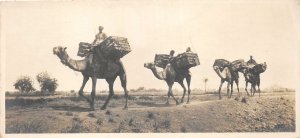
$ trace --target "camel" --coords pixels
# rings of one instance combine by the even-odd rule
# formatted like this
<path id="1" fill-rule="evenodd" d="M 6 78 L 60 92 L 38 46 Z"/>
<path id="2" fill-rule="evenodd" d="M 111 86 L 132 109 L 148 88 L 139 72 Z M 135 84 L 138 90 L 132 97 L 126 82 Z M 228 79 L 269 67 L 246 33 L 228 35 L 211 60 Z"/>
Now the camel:
<path id="1" fill-rule="evenodd" d="M 256 65 L 252 68 L 246 68 L 240 71 L 241 72 L 243 73 L 245 78 L 246 84 L 245 90 L 248 94 L 247 86 L 248 88 L 248 83 L 252 84 L 251 85 L 251 90 L 250 88 L 251 96 L 255 96 L 254 95 L 256 91 L 256 85 L 258 88 L 259 96 L 260 98 L 260 74 L 264 72 L 266 70 L 267 66 L 266 62 L 262 63 L 264 64 L 258 64 Z"/>
<path id="2" fill-rule="evenodd" d="M 170 63 L 169 62 L 162 72 L 158 72 L 154 63 L 145 63 L 144 66 L 145 67 L 151 70 L 155 77 L 160 80 L 164 80 L 167 83 L 168 87 L 168 96 L 166 104 L 169 104 L 169 97 L 172 96 L 172 98 L 176 101 L 176 105 L 180 104 L 174 96 L 172 91 L 172 87 L 174 83 L 174 82 L 178 82 L 181 86 L 183 89 L 183 95 L 181 99 L 181 103 L 183 103 L 186 92 L 186 88 L 183 82 L 183 81 L 185 78 L 187 83 L 188 89 L 188 97 L 187 104 L 191 103 L 190 102 L 190 92 L 191 92 L 190 88 L 191 76 L 188 69 L 177 69 Z"/>
<path id="3" fill-rule="evenodd" d="M 83 76 L 83 80 L 82 85 L 79 91 L 79 96 L 82 97 L 87 100 L 90 104 L 91 111 L 92 110 L 94 110 L 94 103 L 97 79 L 106 79 L 106 80 L 109 85 L 109 95 L 101 109 L 102 110 L 106 109 L 107 105 L 114 94 L 113 86 L 116 78 L 119 76 L 121 83 L 125 93 L 125 104 L 124 109 L 128 108 L 127 104 L 128 100 L 128 91 L 126 87 L 127 83 L 126 75 L 124 66 L 120 60 L 106 60 L 103 56 L 100 51 L 96 51 L 94 52 L 98 54 L 89 54 L 88 56 L 81 60 L 75 60 L 70 58 L 66 51 L 66 47 L 59 46 L 53 48 L 53 54 L 57 55 L 63 64 L 76 71 L 81 72 Z M 91 99 L 83 95 L 83 90 L 90 77 L 92 80 L 92 84 Z M 92 60 L 90 60 L 89 56 L 93 56 Z"/>
<path id="4" fill-rule="evenodd" d="M 214 64 L 213 67 L 214 70 L 221 79 L 221 81 L 218 92 L 219 94 L 219 99 L 222 99 L 221 95 L 221 91 L 223 83 L 226 81 L 227 83 L 227 94 L 228 98 L 231 98 L 233 91 L 233 83 L 235 82 L 237 86 L 238 94 L 239 95 L 240 95 L 239 90 L 239 76 L 238 71 L 242 69 L 243 69 L 243 64 L 244 64 L 243 60 L 237 60 L 233 62 L 239 62 L 239 63 L 235 65 L 238 65 L 233 68 L 232 63 L 230 63 L 229 61 L 222 59 L 216 59 Z M 247 93 L 249 96 L 248 92 Z M 229 92 L 230 90 L 230 94 Z"/>

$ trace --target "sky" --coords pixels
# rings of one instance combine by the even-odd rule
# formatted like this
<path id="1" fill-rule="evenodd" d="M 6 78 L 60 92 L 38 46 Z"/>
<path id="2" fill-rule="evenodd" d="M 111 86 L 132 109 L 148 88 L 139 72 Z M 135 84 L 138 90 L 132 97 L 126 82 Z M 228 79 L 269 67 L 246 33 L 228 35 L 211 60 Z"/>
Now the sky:
<path id="1" fill-rule="evenodd" d="M 82 59 L 76 55 L 79 42 L 92 42 L 100 24 L 104 28 L 104 32 L 109 36 L 119 36 L 127 38 L 133 51 L 121 59 L 126 69 L 128 84 L 128 89 L 134 89 L 140 87 L 163 89 L 167 89 L 166 83 L 155 78 L 151 71 L 143 67 L 144 63 L 154 61 L 155 54 L 168 54 L 170 50 L 175 50 L 175 54 L 183 53 L 189 45 L 198 55 L 201 65 L 190 69 L 192 76 L 191 88 L 197 88 L 204 89 L 203 78 L 208 78 L 207 88 L 212 89 L 217 89 L 221 80 L 212 69 L 212 65 L 215 59 L 223 58 L 232 61 L 238 59 L 248 60 L 251 54 L 258 63 L 267 62 L 267 70 L 261 76 L 261 88 L 266 88 L 276 85 L 291 88 L 296 88 L 298 81 L 299 29 L 299 18 L 296 17 L 299 10 L 294 1 L 276 0 L 268 1 L 250 0 L 225 2 L 221 0 L 211 1 L 202 0 L 198 1 L 188 0 L 190 1 L 177 0 L 170 2 L 166 0 L 159 1 L 153 0 L 129 1 L 115 0 L 96 1 L 48 2 L 21 2 L 1 3 L 1 49 L 2 75 L 5 79 L 5 90 L 10 91 L 14 90 L 13 83 L 23 74 L 34 78 L 40 72 L 46 71 L 58 80 L 59 85 L 58 90 L 62 91 L 79 90 L 82 82 L 82 74 L 72 70 L 61 63 L 57 56 L 53 55 L 52 49 L 56 46 L 66 46 L 68 54 L 74 59 Z M 107 90 L 108 86 L 105 80 L 97 80 L 97 90 Z M 120 80 L 116 79 L 115 89 L 121 90 Z M 240 73 L 240 87 L 244 87 L 244 77 Z M 84 89 L 87 91 L 91 90 L 91 80 Z M 173 87 L 180 89 L 179 83 Z M 35 87 L 38 88 L 38 84 L 35 80 Z"/>

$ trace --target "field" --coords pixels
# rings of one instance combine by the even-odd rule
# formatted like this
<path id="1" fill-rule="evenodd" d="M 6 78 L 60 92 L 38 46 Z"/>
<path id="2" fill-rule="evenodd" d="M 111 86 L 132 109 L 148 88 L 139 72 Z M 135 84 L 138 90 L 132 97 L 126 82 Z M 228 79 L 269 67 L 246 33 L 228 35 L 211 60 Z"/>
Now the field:
<path id="1" fill-rule="evenodd" d="M 33 96 L 24 96 L 6 95 L 6 133 L 125 133 L 129 132 L 138 133 L 152 132 L 156 133 L 171 132 L 246 132 L 295 132 L 295 92 L 262 92 L 261 97 L 256 96 L 250 97 L 246 96 L 245 92 L 241 92 L 241 96 L 237 96 L 235 92 L 233 96 L 230 100 L 224 94 L 222 100 L 218 100 L 218 95 L 214 93 L 208 93 L 192 92 L 190 105 L 185 103 L 176 106 L 174 100 L 170 98 L 170 104 L 166 106 L 166 92 L 137 92 L 130 93 L 128 110 L 123 110 L 124 102 L 124 97 L 122 93 L 117 93 L 110 102 L 107 110 L 100 110 L 108 93 L 98 93 L 95 106 L 96 111 L 90 111 L 88 103 L 84 100 L 75 95 Z M 181 98 L 181 92 L 175 92 L 177 98 Z"/>

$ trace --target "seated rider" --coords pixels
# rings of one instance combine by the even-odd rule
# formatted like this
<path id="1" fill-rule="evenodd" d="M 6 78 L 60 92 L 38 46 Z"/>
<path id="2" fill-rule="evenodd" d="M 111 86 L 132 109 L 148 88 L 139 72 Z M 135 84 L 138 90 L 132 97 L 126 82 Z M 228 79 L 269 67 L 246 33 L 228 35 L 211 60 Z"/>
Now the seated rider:
<path id="1" fill-rule="evenodd" d="M 98 30 L 99 29 L 98 35 L 97 33 L 95 36 L 95 38 L 93 42 L 92 41 L 92 46 L 90 50 L 92 53 L 94 52 L 93 51 L 94 47 L 101 43 L 102 42 L 107 38 L 107 36 L 103 31 L 104 27 L 100 26 L 99 26 Z M 93 58 L 93 54 L 91 54 L 90 53 L 89 59 L 92 64 Z M 103 56 L 102 61 L 106 61 Z"/>
<path id="2" fill-rule="evenodd" d="M 247 61 L 248 66 L 249 65 L 251 64 L 256 65 L 257 64 L 255 60 L 253 58 L 251 54 L 250 59 L 251 60 Z"/>
<path id="3" fill-rule="evenodd" d="M 104 28 L 101 26 L 99 26 L 99 30 L 98 34 L 95 35 L 95 39 L 92 43 L 93 46 L 95 46 L 99 44 L 107 38 L 107 36 L 103 31 Z"/>
<path id="4" fill-rule="evenodd" d="M 175 51 L 173 50 L 171 50 L 169 56 L 169 63 L 172 63 L 174 59 L 174 55 Z"/>
<path id="5" fill-rule="evenodd" d="M 188 47 L 187 46 L 186 53 L 192 53 L 191 49 L 192 48 Z"/>

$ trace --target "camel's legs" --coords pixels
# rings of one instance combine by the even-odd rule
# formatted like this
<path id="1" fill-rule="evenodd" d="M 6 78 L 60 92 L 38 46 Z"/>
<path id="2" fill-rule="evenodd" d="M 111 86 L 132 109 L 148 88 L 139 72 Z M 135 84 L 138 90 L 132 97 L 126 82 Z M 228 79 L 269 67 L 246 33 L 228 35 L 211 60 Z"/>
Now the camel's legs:
<path id="1" fill-rule="evenodd" d="M 231 90 L 231 94 L 230 92 L 229 98 L 231 98 L 233 91 L 233 80 L 230 84 Z"/>
<path id="2" fill-rule="evenodd" d="M 248 96 L 250 96 L 248 90 L 247 89 L 248 85 L 248 81 L 246 81 L 246 86 L 245 91 L 246 91 Z"/>
<path id="3" fill-rule="evenodd" d="M 260 76 L 258 74 L 257 82 L 258 90 L 259 94 L 259 98 L 260 96 Z"/>
<path id="4" fill-rule="evenodd" d="M 232 82 L 228 81 L 227 86 L 227 97 L 230 98 L 230 92 L 229 94 L 230 89 L 230 85 L 231 83 Z"/>
<path id="5" fill-rule="evenodd" d="M 102 105 L 101 110 L 105 110 L 107 106 L 107 105 L 109 102 L 111 98 L 114 94 L 114 92 L 113 88 L 114 82 L 116 78 L 117 77 L 113 77 L 113 78 L 106 79 L 107 83 L 108 81 L 109 87 L 109 93 L 108 97 L 105 102 L 103 106 Z"/>
<path id="6" fill-rule="evenodd" d="M 128 107 L 127 103 L 128 105 L 128 96 L 127 83 L 126 74 L 125 73 L 119 76 L 120 78 L 121 84 L 124 90 L 125 94 L 125 104 L 124 109 L 127 109 Z"/>
<path id="7" fill-rule="evenodd" d="M 239 79 L 235 80 L 236 86 L 237 86 L 238 96 L 240 96 L 239 87 L 239 80 L 237 80 Z"/>
<path id="8" fill-rule="evenodd" d="M 93 111 L 94 109 L 94 105 L 95 93 L 96 89 L 97 77 L 92 77 L 92 88 L 91 97 L 91 101 L 90 106 Z"/>
<path id="9" fill-rule="evenodd" d="M 224 82 L 222 79 L 219 87 L 219 99 L 221 99 L 221 89 Z"/>
<path id="10" fill-rule="evenodd" d="M 183 95 L 181 99 L 181 103 L 183 103 L 184 102 L 184 98 L 186 93 L 186 89 L 184 85 L 183 81 L 182 81 L 177 82 L 180 84 L 183 89 Z"/>
<path id="11" fill-rule="evenodd" d="M 83 80 L 82 85 L 79 91 L 79 96 L 85 99 L 90 103 L 91 103 L 91 100 L 87 97 L 83 95 L 83 90 L 86 84 L 89 79 L 89 77 L 84 75 L 83 76 Z"/>
<path id="12" fill-rule="evenodd" d="M 191 79 L 191 75 L 189 74 L 186 78 L 188 90 L 188 97 L 187 104 L 190 103 L 190 95 L 191 91 L 190 86 Z"/>
<path id="13" fill-rule="evenodd" d="M 252 84 L 253 90 L 253 97 L 256 92 L 256 84 L 254 83 Z"/>
<path id="14" fill-rule="evenodd" d="M 169 91 L 168 92 L 170 96 L 172 96 L 176 103 L 177 106 L 179 103 L 173 94 L 172 89 L 172 85 L 173 87 L 174 82 L 170 82 L 172 83 L 168 83 L 169 89 Z"/>

